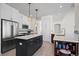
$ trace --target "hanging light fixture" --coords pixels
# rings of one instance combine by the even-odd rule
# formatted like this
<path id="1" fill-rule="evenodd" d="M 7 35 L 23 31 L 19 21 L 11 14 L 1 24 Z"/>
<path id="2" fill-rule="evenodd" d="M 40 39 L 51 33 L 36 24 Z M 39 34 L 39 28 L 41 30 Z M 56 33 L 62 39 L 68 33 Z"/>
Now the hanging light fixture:
<path id="1" fill-rule="evenodd" d="M 37 12 L 38 14 L 38 9 L 35 9 L 36 13 L 36 17 L 35 28 L 36 34 L 37 32 L 37 28 L 38 24 L 37 23 L 38 17 Z"/>
<path id="2" fill-rule="evenodd" d="M 38 9 L 35 9 L 36 13 L 36 21 L 38 18 L 37 14 L 38 10 Z"/>
<path id="3" fill-rule="evenodd" d="M 28 18 L 31 22 L 32 19 L 32 16 L 30 14 L 31 3 L 28 3 L 29 9 Z"/>

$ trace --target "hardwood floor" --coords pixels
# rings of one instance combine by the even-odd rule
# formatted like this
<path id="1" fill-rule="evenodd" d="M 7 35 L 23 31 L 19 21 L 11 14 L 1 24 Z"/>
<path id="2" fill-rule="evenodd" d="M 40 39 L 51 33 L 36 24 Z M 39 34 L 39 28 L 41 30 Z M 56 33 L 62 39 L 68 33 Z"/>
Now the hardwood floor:
<path id="1" fill-rule="evenodd" d="M 38 50 L 33 56 L 54 56 L 54 45 L 51 43 L 44 41 L 42 47 L 39 49 Z M 2 56 L 16 56 L 16 49 L 12 49 L 14 50 L 11 50 L 3 54 L 0 54 Z"/>
<path id="2" fill-rule="evenodd" d="M 54 45 L 51 43 L 47 42 L 43 42 L 43 43 L 42 47 L 32 56 L 54 56 Z"/>
<path id="3" fill-rule="evenodd" d="M 0 55 L 2 56 L 16 56 L 16 49 L 13 49 L 3 54 Z"/>

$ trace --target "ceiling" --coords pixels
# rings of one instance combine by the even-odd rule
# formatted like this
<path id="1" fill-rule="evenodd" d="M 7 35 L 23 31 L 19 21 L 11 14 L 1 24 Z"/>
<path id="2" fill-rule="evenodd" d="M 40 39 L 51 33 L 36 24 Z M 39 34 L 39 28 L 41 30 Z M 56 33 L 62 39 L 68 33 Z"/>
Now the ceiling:
<path id="1" fill-rule="evenodd" d="M 58 14 L 56 15 L 61 14 L 65 14 L 66 13 L 74 7 L 74 4 L 70 3 L 31 3 L 31 15 L 35 17 L 35 9 L 38 9 L 38 17 L 49 15 L 55 15 Z M 28 7 L 28 3 L 6 3 L 9 5 L 17 9 L 18 11 L 19 9 L 19 12 L 27 16 L 28 16 L 28 9 L 29 11 Z"/>

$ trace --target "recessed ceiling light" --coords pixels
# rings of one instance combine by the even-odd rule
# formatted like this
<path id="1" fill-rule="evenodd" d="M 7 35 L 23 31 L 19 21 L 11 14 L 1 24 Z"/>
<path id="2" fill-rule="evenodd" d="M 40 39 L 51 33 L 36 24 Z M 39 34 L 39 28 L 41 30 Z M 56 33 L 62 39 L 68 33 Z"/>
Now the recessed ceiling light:
<path id="1" fill-rule="evenodd" d="M 60 5 L 59 7 L 62 8 L 64 6 Z"/>

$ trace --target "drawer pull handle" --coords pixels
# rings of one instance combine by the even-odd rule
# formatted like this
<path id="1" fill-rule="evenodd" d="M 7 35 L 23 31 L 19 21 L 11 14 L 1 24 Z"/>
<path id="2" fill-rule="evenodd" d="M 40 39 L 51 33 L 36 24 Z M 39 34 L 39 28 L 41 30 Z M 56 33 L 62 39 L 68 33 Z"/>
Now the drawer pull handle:
<path id="1" fill-rule="evenodd" d="M 23 45 L 20 41 L 19 45 Z"/>

